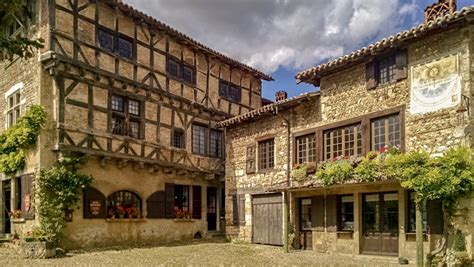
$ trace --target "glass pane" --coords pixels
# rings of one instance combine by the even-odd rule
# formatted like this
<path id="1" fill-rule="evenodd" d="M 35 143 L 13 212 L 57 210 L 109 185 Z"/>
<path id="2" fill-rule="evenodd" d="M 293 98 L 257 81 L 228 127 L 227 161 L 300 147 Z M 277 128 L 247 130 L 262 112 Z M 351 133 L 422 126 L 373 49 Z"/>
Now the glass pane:
<path id="1" fill-rule="evenodd" d="M 112 117 L 112 123 L 111 127 L 113 135 L 114 134 L 123 135 L 125 134 L 124 127 L 124 119 L 120 117 Z"/>
<path id="2" fill-rule="evenodd" d="M 300 209 L 301 212 L 300 217 L 300 225 L 301 229 L 306 230 L 307 230 L 311 229 L 312 225 L 311 218 L 312 217 L 311 210 L 312 203 L 311 199 L 301 199 L 300 206 L 301 204 Z"/>
<path id="3" fill-rule="evenodd" d="M 398 232 L 398 194 L 396 193 L 392 193 L 388 194 L 384 194 L 383 216 L 383 231 L 386 232 Z"/>
<path id="4" fill-rule="evenodd" d="M 363 224 L 365 232 L 379 231 L 380 229 L 379 225 L 380 219 L 380 207 L 379 194 L 372 194 L 370 195 L 365 195 L 364 198 Z"/>
<path id="5" fill-rule="evenodd" d="M 128 103 L 129 111 L 128 109 L 129 114 L 136 115 L 136 116 L 140 116 L 140 102 L 138 101 L 133 100 L 129 100 Z"/>
<path id="6" fill-rule="evenodd" d="M 114 36 L 110 33 L 109 32 L 102 29 L 99 29 L 98 35 L 100 48 L 101 47 L 108 51 L 113 52 L 114 46 Z"/>
<path id="7" fill-rule="evenodd" d="M 137 218 L 141 217 L 141 199 L 134 193 L 127 191 L 120 191 L 111 195 L 107 200 L 107 218 Z"/>
<path id="8" fill-rule="evenodd" d="M 171 59 L 168 59 L 167 70 L 168 68 L 168 73 L 171 77 L 172 76 L 176 78 L 179 78 L 179 64 L 175 61 Z"/>
<path id="9" fill-rule="evenodd" d="M 124 101 L 123 97 L 115 95 L 112 95 L 111 104 L 111 106 L 112 110 L 120 112 L 124 112 Z"/>
<path id="10" fill-rule="evenodd" d="M 194 72 L 192 68 L 185 66 L 184 65 L 183 72 L 183 79 L 185 82 L 193 84 L 194 82 Z"/>
<path id="11" fill-rule="evenodd" d="M 135 138 L 140 138 L 140 124 L 139 122 L 131 121 L 129 123 L 129 136 Z"/>
<path id="12" fill-rule="evenodd" d="M 123 38 L 119 37 L 118 40 L 118 46 L 117 51 L 119 55 L 126 58 L 131 59 L 133 58 L 133 48 L 132 42 Z"/>

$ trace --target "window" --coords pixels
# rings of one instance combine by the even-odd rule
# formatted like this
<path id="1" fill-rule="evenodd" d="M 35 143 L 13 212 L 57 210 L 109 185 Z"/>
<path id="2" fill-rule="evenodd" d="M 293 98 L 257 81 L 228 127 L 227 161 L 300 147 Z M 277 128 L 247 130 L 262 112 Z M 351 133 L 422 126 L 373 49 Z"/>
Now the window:
<path id="1" fill-rule="evenodd" d="M 342 156 L 347 157 L 354 156 L 358 156 L 362 155 L 362 135 L 361 126 L 359 123 L 358 125 L 354 125 L 342 127 L 330 130 L 324 132 L 324 148 L 325 153 L 324 159 L 327 160 L 333 159 Z"/>
<path id="2" fill-rule="evenodd" d="M 296 138 L 296 150 L 297 162 L 298 164 L 302 164 L 310 162 L 315 162 L 316 160 L 316 150 L 315 135 L 313 134 L 308 134 L 310 135 L 301 136 Z"/>
<path id="3" fill-rule="evenodd" d="M 259 169 L 262 170 L 273 169 L 274 167 L 274 139 L 270 139 L 265 141 L 259 142 L 258 146 L 259 154 L 258 153 L 259 159 Z"/>
<path id="4" fill-rule="evenodd" d="M 168 58 L 167 61 L 167 71 L 170 76 L 183 81 L 190 84 L 195 84 L 195 73 L 194 68 L 187 65 L 182 61 L 172 58 Z"/>
<path id="5" fill-rule="evenodd" d="M 132 137 L 133 138 L 141 138 L 141 121 L 142 119 L 141 114 L 141 102 L 137 100 L 127 98 L 127 97 L 116 95 L 112 95 L 111 100 L 111 108 L 112 112 L 111 121 L 111 132 L 114 134 Z"/>
<path id="6" fill-rule="evenodd" d="M 174 208 L 176 213 L 183 212 L 188 212 L 190 211 L 189 206 L 189 186 L 178 185 L 174 185 Z"/>
<path id="7" fill-rule="evenodd" d="M 227 81 L 221 80 L 220 79 L 219 88 L 219 96 L 223 98 L 233 102 L 240 103 L 241 101 L 241 90 L 240 86 L 231 83 Z"/>
<path id="8" fill-rule="evenodd" d="M 385 84 L 391 82 L 395 80 L 396 60 L 396 59 L 395 55 L 390 55 L 390 56 L 383 58 L 378 61 L 378 69 L 377 73 L 378 77 L 378 82 L 381 84 Z"/>
<path id="9" fill-rule="evenodd" d="M 222 158 L 224 155 L 224 137 L 223 132 L 218 130 L 210 129 L 206 126 L 198 124 L 194 124 L 192 128 L 192 150 L 194 154 L 207 155 L 214 157 L 218 157 Z"/>
<path id="10" fill-rule="evenodd" d="M 118 191 L 109 196 L 107 200 L 107 218 L 141 218 L 141 201 L 140 197 L 136 194 L 132 192 L 128 191 Z"/>
<path id="11" fill-rule="evenodd" d="M 339 220 L 338 221 L 338 230 L 341 231 L 353 231 L 354 229 L 354 199 L 353 195 L 349 195 L 345 196 L 339 196 L 338 203 L 338 216 Z"/>
<path id="12" fill-rule="evenodd" d="M 300 200 L 300 229 L 303 230 L 311 230 L 312 226 L 311 218 L 312 214 L 311 213 L 312 202 L 310 198 L 303 198 L 301 199 Z"/>
<path id="13" fill-rule="evenodd" d="M 408 215 L 407 232 L 416 232 L 416 211 L 415 196 L 415 192 L 411 191 L 408 192 L 407 209 Z M 422 214 L 423 222 L 423 231 L 426 232 L 427 228 L 427 204 L 426 200 L 424 200 L 422 206 L 423 204 L 423 210 Z"/>
<path id="14" fill-rule="evenodd" d="M 380 83 L 381 85 L 401 80 L 407 78 L 407 50 L 399 50 L 386 56 L 376 59 L 367 63 L 366 68 L 366 82 L 367 89 L 373 89 L 377 87 Z"/>
<path id="15" fill-rule="evenodd" d="M 193 140 L 192 149 L 193 153 L 198 154 L 204 155 L 207 154 L 206 143 L 207 138 L 208 134 L 208 128 L 205 126 L 194 124 L 192 127 L 192 142 Z"/>
<path id="16" fill-rule="evenodd" d="M 177 148 L 184 148 L 185 146 L 185 138 L 184 131 L 181 129 L 176 129 L 174 130 L 173 139 L 173 146 Z"/>
<path id="17" fill-rule="evenodd" d="M 222 158 L 223 156 L 223 133 L 222 131 L 212 130 L 210 132 L 210 156 Z"/>
<path id="18" fill-rule="evenodd" d="M 112 53 L 114 53 L 124 58 L 133 59 L 133 41 L 128 37 L 121 35 L 116 36 L 112 31 L 104 28 L 99 28 L 98 33 L 98 42 L 100 47 Z"/>
<path id="19" fill-rule="evenodd" d="M 372 150 L 379 151 L 386 146 L 399 146 L 401 141 L 400 118 L 399 114 L 389 116 L 372 120 L 371 124 L 372 138 Z"/>
<path id="20" fill-rule="evenodd" d="M 8 96 L 7 97 L 7 126 L 8 128 L 14 125 L 18 120 L 21 116 L 21 94 L 20 90 L 16 90 L 16 91 Z"/>

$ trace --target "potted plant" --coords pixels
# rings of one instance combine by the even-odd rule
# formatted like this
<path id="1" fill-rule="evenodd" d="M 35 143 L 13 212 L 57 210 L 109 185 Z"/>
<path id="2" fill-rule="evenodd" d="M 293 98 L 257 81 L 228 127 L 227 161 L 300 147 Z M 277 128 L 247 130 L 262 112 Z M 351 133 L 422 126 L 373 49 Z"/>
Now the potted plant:
<path id="1" fill-rule="evenodd" d="M 117 204 L 117 212 L 119 216 L 120 219 L 123 219 L 125 217 L 126 211 L 125 207 L 121 204 Z"/>
<path id="2" fill-rule="evenodd" d="M 306 174 L 315 174 L 317 169 L 317 163 L 315 162 L 309 162 L 305 164 L 306 166 Z"/>
<path id="3" fill-rule="evenodd" d="M 13 223 L 23 222 L 25 221 L 23 217 L 22 219 L 22 211 L 20 210 L 14 210 L 8 213 L 10 218 Z"/>

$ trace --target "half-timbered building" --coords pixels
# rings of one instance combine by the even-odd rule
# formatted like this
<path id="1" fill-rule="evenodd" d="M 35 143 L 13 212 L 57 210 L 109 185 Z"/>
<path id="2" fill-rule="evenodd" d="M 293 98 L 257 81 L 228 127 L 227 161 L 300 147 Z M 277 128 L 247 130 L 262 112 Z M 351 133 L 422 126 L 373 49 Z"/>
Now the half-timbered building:
<path id="1" fill-rule="evenodd" d="M 1 130 L 6 129 L 33 103 L 45 106 L 48 116 L 47 123 L 40 135 L 37 148 L 31 151 L 25 171 L 12 177 L 2 177 L 2 209 L 9 211 L 18 209 L 31 214 L 13 222 L 2 213 L 2 233 L 23 233 L 38 221 L 34 216 L 33 203 L 25 202 L 33 187 L 35 174 L 39 168 L 47 168 L 62 157 L 82 155 L 88 159 L 80 171 L 95 178 L 90 188 L 85 189 L 82 202 L 78 210 L 67 211 L 69 220 L 63 239 L 63 246 L 67 248 L 154 243 L 204 236 L 209 232 L 223 230 L 224 200 L 224 131 L 216 127 L 217 122 L 261 107 L 261 81 L 273 79 L 263 73 L 215 51 L 165 24 L 119 1 L 55 0 L 51 1 L 32 1 L 33 16 L 29 35 L 43 38 L 46 46 L 30 60 L 2 61 L 0 90 L 5 96 L 4 104 L 0 105 Z"/>
<path id="2" fill-rule="evenodd" d="M 282 219 L 286 192 L 289 194 L 290 221 L 296 236 L 295 247 L 329 253 L 364 254 L 402 257 L 414 261 L 416 250 L 414 193 L 402 188 L 398 180 L 381 180 L 373 182 L 350 182 L 327 186 L 314 177 L 316 168 L 321 162 L 346 158 L 355 158 L 389 147 L 398 146 L 403 151 L 425 150 L 435 156 L 454 146 L 474 146 L 472 131 L 474 125 L 473 108 L 474 47 L 474 6 L 456 10 L 456 1 L 441 1 L 425 10 L 426 19 L 421 25 L 396 34 L 354 52 L 301 72 L 296 75 L 297 82 L 305 82 L 321 89 L 317 92 L 286 99 L 284 91 L 277 94 L 277 102 L 218 123 L 227 130 L 226 190 L 228 194 L 226 209 L 227 235 L 233 238 L 261 244 L 282 245 Z M 440 202 L 427 201 L 424 208 L 424 253 L 434 250 L 439 244 L 443 226 Z M 468 252 L 474 254 L 473 224 L 474 212 L 474 196 L 470 195 L 460 201 L 454 216 L 454 226 L 464 234 Z"/>

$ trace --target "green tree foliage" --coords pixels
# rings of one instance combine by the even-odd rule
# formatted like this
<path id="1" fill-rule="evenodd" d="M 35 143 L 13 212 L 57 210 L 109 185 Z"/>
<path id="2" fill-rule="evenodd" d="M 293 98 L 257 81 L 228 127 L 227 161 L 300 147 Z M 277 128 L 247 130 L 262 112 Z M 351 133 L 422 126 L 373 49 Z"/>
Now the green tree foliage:
<path id="1" fill-rule="evenodd" d="M 9 31 L 7 30 L 13 23 L 20 23 L 26 28 L 28 26 L 27 19 L 31 17 L 31 10 L 29 10 L 28 1 L 26 0 L 1 0 L 0 4 L 0 52 L 3 56 L 3 57 L 11 61 L 16 57 L 25 58 L 31 58 L 34 54 L 35 49 L 42 48 L 44 40 L 40 38 L 38 39 L 29 39 L 21 35 L 11 36 Z"/>
<path id="2" fill-rule="evenodd" d="M 49 169 L 41 169 L 36 179 L 37 187 L 37 192 L 39 203 L 38 211 L 40 224 L 39 229 L 39 233 L 49 241 L 58 244 L 62 231 L 66 225 L 65 211 L 75 208 L 80 197 L 81 190 L 89 185 L 93 181 L 90 176 L 78 174 L 77 169 L 82 160 L 78 158 L 66 158 Z"/>
<path id="3" fill-rule="evenodd" d="M 12 175 L 24 168 L 26 160 L 26 150 L 30 149 L 35 146 L 38 137 L 42 126 L 43 126 L 46 121 L 46 113 L 43 107 L 38 105 L 32 105 L 24 116 L 14 125 L 3 132 L 0 136 L 0 172 L 6 175 Z"/>
<path id="4" fill-rule="evenodd" d="M 471 149 L 464 147 L 450 148 L 440 157 L 433 158 L 425 152 L 411 152 L 406 154 L 402 154 L 387 158 L 385 163 L 387 175 L 400 180 L 403 187 L 413 190 L 417 193 L 417 201 L 428 200 L 442 200 L 447 211 L 451 212 L 458 198 L 466 194 L 471 191 L 474 183 L 474 162 Z"/>

